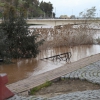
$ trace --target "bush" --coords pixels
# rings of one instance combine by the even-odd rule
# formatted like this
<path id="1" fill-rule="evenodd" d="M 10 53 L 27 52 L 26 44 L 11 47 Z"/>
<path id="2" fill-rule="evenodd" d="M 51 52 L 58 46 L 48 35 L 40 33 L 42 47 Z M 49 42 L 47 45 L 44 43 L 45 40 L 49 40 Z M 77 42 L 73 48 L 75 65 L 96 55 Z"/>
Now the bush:
<path id="1" fill-rule="evenodd" d="M 5 8 L 4 17 L 0 26 L 0 37 L 1 35 L 3 36 L 0 40 L 0 44 L 2 49 L 0 49 L 0 57 L 3 58 L 25 58 L 36 57 L 39 52 L 39 48 L 38 50 L 39 45 L 41 45 L 43 41 L 43 39 L 39 41 L 37 41 L 37 39 L 39 35 L 40 34 L 35 34 L 35 32 L 32 33 L 32 35 L 30 35 L 29 25 L 27 24 L 25 19 L 24 16 L 23 12 L 20 11 L 20 14 L 17 14 L 17 12 L 14 6 L 7 5 Z"/>

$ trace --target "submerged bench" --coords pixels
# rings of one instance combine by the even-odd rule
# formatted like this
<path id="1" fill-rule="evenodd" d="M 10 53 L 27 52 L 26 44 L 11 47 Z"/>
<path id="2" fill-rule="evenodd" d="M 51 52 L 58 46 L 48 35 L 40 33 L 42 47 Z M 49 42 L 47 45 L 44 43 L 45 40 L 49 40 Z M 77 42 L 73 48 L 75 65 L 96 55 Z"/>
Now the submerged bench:
<path id="1" fill-rule="evenodd" d="M 3 62 L 3 59 L 0 59 L 0 62 Z"/>
<path id="2" fill-rule="evenodd" d="M 71 55 L 72 57 L 71 52 L 67 52 L 65 53 L 64 53 L 56 55 L 49 57 L 41 59 L 42 60 L 46 59 L 46 60 L 50 59 L 54 61 L 56 60 L 57 62 L 57 60 L 62 61 L 63 60 L 67 62 L 70 61 Z"/>

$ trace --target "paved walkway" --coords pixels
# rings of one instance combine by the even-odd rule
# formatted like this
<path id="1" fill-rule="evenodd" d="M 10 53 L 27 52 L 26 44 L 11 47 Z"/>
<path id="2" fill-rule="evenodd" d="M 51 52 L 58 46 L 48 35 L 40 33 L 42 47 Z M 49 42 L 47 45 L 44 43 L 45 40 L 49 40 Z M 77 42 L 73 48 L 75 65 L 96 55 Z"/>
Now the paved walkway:
<path id="1" fill-rule="evenodd" d="M 98 61 L 100 58 L 100 54 L 97 54 L 95 55 L 81 59 L 75 62 L 69 64 L 65 64 L 65 65 L 55 69 L 49 71 L 35 76 L 30 77 L 21 81 L 19 81 L 15 83 L 8 85 L 7 86 L 10 90 L 16 94 L 16 93 L 20 93 L 31 89 L 32 88 L 44 83 L 47 81 L 53 80 L 54 79 L 58 77 L 60 77 L 67 74 L 68 73 L 72 72 L 80 68 L 86 67 L 85 66 L 90 64 L 91 63 Z"/>
<path id="2" fill-rule="evenodd" d="M 100 100 L 100 90 L 91 90 L 93 91 L 89 90 L 87 91 L 80 92 L 80 91 L 72 93 L 59 95 L 51 98 L 45 98 L 32 96 L 28 97 L 24 97 L 15 95 L 15 96 L 9 99 L 6 100 Z"/>
<path id="3" fill-rule="evenodd" d="M 16 95 L 6 100 L 47 100 L 45 98 L 32 96 L 27 97 L 19 96 Z"/>
<path id="4" fill-rule="evenodd" d="M 92 91 L 94 90 L 90 91 L 77 92 L 66 94 L 61 95 L 53 97 L 49 99 L 46 100 L 100 100 L 100 90 L 96 90 Z M 33 100 L 34 100 L 34 99 L 33 98 Z"/>
<path id="5" fill-rule="evenodd" d="M 67 74 L 63 76 L 62 77 L 62 78 L 66 78 L 77 79 L 86 80 L 90 82 L 100 84 L 100 61 L 97 62 L 92 64 L 90 64 L 90 65 L 85 67 L 72 72 Z"/>
<path id="6" fill-rule="evenodd" d="M 15 96 L 7 100 L 100 100 L 100 90 L 90 90 L 81 92 L 80 91 L 67 94 L 64 94 L 60 95 L 50 98 L 44 98 L 32 96 L 28 97 L 24 97 L 15 95 Z M 96 83 L 100 84 L 100 61 L 98 61 L 96 62 L 91 64 L 86 66 L 86 67 L 81 68 L 67 74 L 61 77 L 64 78 L 78 78 L 82 80 L 86 80 L 92 82 L 92 83 Z M 94 58 L 93 56 L 92 58 Z M 88 60 L 89 62 L 89 59 Z M 80 65 L 81 67 L 81 64 Z"/>

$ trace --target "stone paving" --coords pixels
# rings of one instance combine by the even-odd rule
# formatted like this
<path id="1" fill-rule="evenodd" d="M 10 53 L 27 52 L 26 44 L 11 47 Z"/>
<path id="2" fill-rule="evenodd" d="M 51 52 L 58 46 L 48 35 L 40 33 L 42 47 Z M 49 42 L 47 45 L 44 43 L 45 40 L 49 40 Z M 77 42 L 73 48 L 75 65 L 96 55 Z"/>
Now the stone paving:
<path id="1" fill-rule="evenodd" d="M 79 92 L 81 91 L 67 94 L 65 94 L 53 97 L 47 100 L 100 100 L 100 90 L 95 90 L 93 91 L 87 91 Z"/>
<path id="2" fill-rule="evenodd" d="M 35 96 L 25 97 L 19 96 L 15 95 L 15 96 L 9 99 L 6 100 L 100 100 L 100 90 L 89 90 L 87 91 L 80 92 L 80 91 L 67 94 L 64 94 L 60 95 L 50 98 L 34 97 Z"/>
<path id="3" fill-rule="evenodd" d="M 75 79 L 86 80 L 90 82 L 100 84 L 100 61 L 98 61 L 98 62 L 91 64 L 85 67 L 72 72 L 64 76 L 61 77 L 64 78 L 67 79 L 65 78 Z M 80 64 L 80 66 L 81 66 L 81 65 Z"/>
<path id="4" fill-rule="evenodd" d="M 45 98 L 32 96 L 26 97 L 14 95 L 14 96 L 6 100 L 45 100 Z"/>
<path id="5" fill-rule="evenodd" d="M 80 91 L 67 94 L 60 95 L 50 98 L 44 98 L 31 96 L 29 97 L 24 97 L 15 95 L 15 96 L 9 99 L 6 100 L 100 100 L 100 90 L 90 90 L 81 92 Z M 77 79 L 86 80 L 93 83 L 100 84 L 100 61 L 97 62 L 92 64 L 91 64 L 85 67 L 72 72 L 66 75 L 65 75 L 61 77 L 66 79 L 69 78 L 74 79 L 72 78 Z"/>

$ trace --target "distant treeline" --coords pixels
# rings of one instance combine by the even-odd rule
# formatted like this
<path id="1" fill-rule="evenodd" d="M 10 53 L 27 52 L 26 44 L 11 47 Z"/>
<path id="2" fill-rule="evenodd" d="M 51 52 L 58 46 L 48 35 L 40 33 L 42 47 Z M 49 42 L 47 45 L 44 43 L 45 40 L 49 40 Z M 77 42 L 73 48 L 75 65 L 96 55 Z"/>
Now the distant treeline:
<path id="1" fill-rule="evenodd" d="M 4 13 L 5 13 L 4 10 L 6 6 L 7 8 L 7 5 L 11 5 L 15 7 L 19 13 L 21 9 L 22 10 L 23 10 L 24 13 L 26 18 L 32 18 L 37 17 L 44 18 L 51 17 L 55 17 L 55 13 L 53 13 L 53 4 L 50 3 L 52 2 L 46 2 L 42 1 L 40 2 L 37 0 L 0 0 L 0 18 L 2 18 Z"/>

